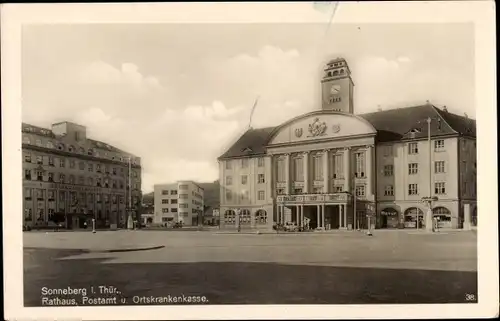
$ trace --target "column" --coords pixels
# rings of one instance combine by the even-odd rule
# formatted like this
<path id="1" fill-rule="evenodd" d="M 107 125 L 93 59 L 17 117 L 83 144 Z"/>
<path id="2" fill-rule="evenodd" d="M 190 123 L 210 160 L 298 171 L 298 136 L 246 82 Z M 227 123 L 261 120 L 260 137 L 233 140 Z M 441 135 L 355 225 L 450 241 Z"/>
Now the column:
<path id="1" fill-rule="evenodd" d="M 317 228 L 321 227 L 320 226 L 320 217 L 321 219 L 320 212 L 320 205 L 317 205 Z"/>
<path id="2" fill-rule="evenodd" d="M 347 205 L 345 204 L 340 206 L 344 207 L 343 208 L 344 222 L 344 228 L 346 228 L 346 230 L 348 226 L 347 221 Z"/>
<path id="3" fill-rule="evenodd" d="M 328 149 L 324 151 L 323 156 L 323 181 L 324 179 L 323 188 L 323 193 L 325 194 L 329 193 L 330 187 L 330 182 L 329 163 L 329 151 Z"/>
<path id="4" fill-rule="evenodd" d="M 284 224 L 285 222 L 285 207 L 286 206 L 282 205 L 281 210 L 281 223 Z"/>
<path id="5" fill-rule="evenodd" d="M 300 205 L 300 214 L 301 212 L 300 221 L 301 225 L 303 228 L 304 220 L 304 205 Z"/>
<path id="6" fill-rule="evenodd" d="M 471 217 L 470 204 L 464 204 L 464 216 L 463 229 L 466 230 L 471 230 Z"/>
<path id="7" fill-rule="evenodd" d="M 374 180 L 372 176 L 373 158 L 373 146 L 368 146 L 366 153 L 365 165 L 366 169 L 367 184 L 366 195 L 368 200 L 372 200 L 372 183 Z"/>
<path id="8" fill-rule="evenodd" d="M 285 185 L 286 183 L 285 190 L 285 194 L 287 195 L 291 194 L 290 185 L 291 187 L 291 178 L 290 171 L 291 173 L 290 167 L 291 169 L 290 162 L 290 154 L 285 154 Z"/>
<path id="9" fill-rule="evenodd" d="M 343 218 L 343 207 L 342 205 L 338 205 L 339 213 L 339 228 L 343 228 L 345 224 L 345 222 Z"/>
<path id="10" fill-rule="evenodd" d="M 325 206 L 326 205 L 322 204 L 321 209 L 321 226 L 324 230 L 325 226 Z"/>
<path id="11" fill-rule="evenodd" d="M 344 191 L 349 192 L 351 192 L 351 171 L 350 167 L 351 163 L 351 159 L 350 155 L 351 151 L 350 148 L 345 148 L 343 156 L 344 174 L 345 184 Z"/>
<path id="12" fill-rule="evenodd" d="M 298 227 L 299 225 L 299 206 L 297 205 L 295 205 L 296 215 L 296 221 L 295 221 Z"/>
<path id="13" fill-rule="evenodd" d="M 303 170 L 304 184 L 303 194 L 309 193 L 309 152 L 304 152 L 303 155 Z"/>

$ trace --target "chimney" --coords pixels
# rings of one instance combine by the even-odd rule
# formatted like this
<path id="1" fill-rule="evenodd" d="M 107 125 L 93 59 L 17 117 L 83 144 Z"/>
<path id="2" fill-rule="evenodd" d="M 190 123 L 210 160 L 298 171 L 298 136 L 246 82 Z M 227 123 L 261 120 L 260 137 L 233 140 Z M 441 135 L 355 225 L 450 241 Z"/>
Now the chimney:
<path id="1" fill-rule="evenodd" d="M 446 112 L 448 112 L 446 105 L 443 106 L 443 111 Z"/>
<path id="2" fill-rule="evenodd" d="M 468 119 L 468 114 L 466 113 L 464 113 L 466 119 Z"/>

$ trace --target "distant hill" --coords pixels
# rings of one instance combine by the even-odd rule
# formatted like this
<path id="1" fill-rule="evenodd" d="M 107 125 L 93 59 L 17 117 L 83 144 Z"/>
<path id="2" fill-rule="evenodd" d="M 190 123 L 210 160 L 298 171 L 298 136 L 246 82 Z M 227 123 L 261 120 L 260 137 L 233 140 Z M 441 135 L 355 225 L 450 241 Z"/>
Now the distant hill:
<path id="1" fill-rule="evenodd" d="M 202 183 L 197 184 L 204 189 L 204 203 L 206 209 L 208 207 L 217 208 L 220 206 L 220 187 L 218 180 L 214 182 Z M 154 204 L 154 191 L 143 195 L 143 203 L 148 204 Z"/>

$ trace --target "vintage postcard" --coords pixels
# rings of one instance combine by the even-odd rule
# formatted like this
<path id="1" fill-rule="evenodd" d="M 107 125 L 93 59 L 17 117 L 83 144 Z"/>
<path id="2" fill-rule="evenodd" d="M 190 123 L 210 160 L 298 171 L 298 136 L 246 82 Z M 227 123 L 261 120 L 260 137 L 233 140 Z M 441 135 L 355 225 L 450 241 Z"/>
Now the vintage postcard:
<path id="1" fill-rule="evenodd" d="M 84 4 L 2 5 L 2 135 L 5 308 L 7 320 L 42 319 L 126 320 L 155 319 L 311 319 L 493 317 L 498 315 L 498 274 L 495 50 L 494 3 L 489 1 L 455 2 L 368 2 Z"/>

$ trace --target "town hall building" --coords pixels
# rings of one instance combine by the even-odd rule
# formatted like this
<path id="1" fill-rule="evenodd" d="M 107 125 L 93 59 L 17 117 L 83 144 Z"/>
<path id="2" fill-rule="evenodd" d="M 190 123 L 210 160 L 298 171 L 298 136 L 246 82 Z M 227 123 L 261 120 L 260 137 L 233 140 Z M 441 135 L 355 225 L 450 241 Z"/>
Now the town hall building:
<path id="1" fill-rule="evenodd" d="M 425 228 L 430 218 L 442 228 L 471 228 L 477 225 L 476 186 L 476 120 L 448 112 L 446 107 L 438 108 L 429 103 L 419 106 L 408 107 L 356 115 L 354 99 L 354 85 L 348 65 L 344 59 L 338 58 L 327 63 L 321 82 L 322 94 L 322 108 L 291 119 L 275 127 L 248 129 L 219 159 L 221 227 L 231 227 L 268 229 L 277 224 L 287 224 L 321 230 L 333 229 L 384 228 Z"/>

